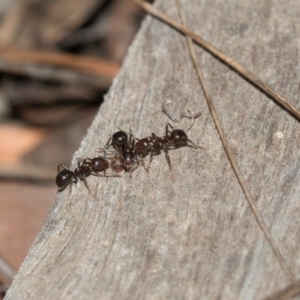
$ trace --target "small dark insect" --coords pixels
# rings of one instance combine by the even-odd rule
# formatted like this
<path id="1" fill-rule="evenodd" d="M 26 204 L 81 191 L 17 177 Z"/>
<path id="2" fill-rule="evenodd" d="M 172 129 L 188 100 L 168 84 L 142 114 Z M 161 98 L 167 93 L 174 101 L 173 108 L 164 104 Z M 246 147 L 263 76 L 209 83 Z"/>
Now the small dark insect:
<path id="1" fill-rule="evenodd" d="M 166 159 L 169 165 L 170 169 L 172 169 L 171 165 L 171 161 L 167 150 L 175 149 L 186 146 L 195 148 L 199 148 L 191 141 L 183 130 L 179 129 L 173 129 L 173 126 L 169 123 L 167 123 L 165 131 L 165 136 L 160 137 L 152 133 L 152 137 L 148 137 L 138 140 L 135 146 L 135 153 L 139 160 L 144 164 L 143 158 L 150 152 L 150 157 L 149 164 L 147 168 L 144 166 L 145 169 L 148 170 L 151 164 L 153 155 L 160 154 L 162 150 L 165 153 Z M 171 131 L 169 127 L 172 129 Z"/>
<path id="2" fill-rule="evenodd" d="M 132 177 L 132 173 L 137 166 L 138 168 L 138 162 L 136 158 L 135 149 L 135 140 L 131 132 L 127 132 L 123 130 L 121 130 L 114 133 L 110 138 L 106 144 L 102 151 L 106 154 L 107 149 L 112 146 L 116 151 L 111 159 L 112 161 L 112 169 L 116 172 L 120 172 L 123 170 L 130 173 L 130 177 Z"/>
<path id="3" fill-rule="evenodd" d="M 84 182 L 88 190 L 89 190 L 87 185 L 86 178 L 91 175 L 105 177 L 120 177 L 116 174 L 106 174 L 106 171 L 109 167 L 109 161 L 102 157 L 91 158 L 87 158 L 82 161 L 80 159 L 78 162 L 78 166 L 72 171 L 65 166 L 61 164 L 58 167 L 58 173 L 56 177 L 56 183 L 60 191 L 64 190 L 66 187 L 72 183 L 77 183 L 78 179 Z M 98 174 L 102 172 L 105 174 Z M 64 168 L 61 170 L 59 169 Z"/>

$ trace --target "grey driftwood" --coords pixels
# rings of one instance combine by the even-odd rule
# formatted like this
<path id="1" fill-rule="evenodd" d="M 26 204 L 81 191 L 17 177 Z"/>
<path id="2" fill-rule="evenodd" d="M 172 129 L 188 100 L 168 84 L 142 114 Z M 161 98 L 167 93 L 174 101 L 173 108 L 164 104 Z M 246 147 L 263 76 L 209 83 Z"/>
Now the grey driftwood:
<path id="1" fill-rule="evenodd" d="M 128 129 L 130 124 L 136 137 L 148 136 L 153 132 L 163 135 L 166 122 L 170 121 L 161 111 L 162 104 L 170 100 L 169 111 L 176 116 L 188 109 L 202 113 L 189 133 L 191 139 L 204 148 L 197 150 L 184 148 L 170 152 L 173 168 L 171 173 L 163 154 L 154 158 L 149 175 L 141 167 L 134 172 L 132 180 L 126 174 L 121 178 L 88 178 L 88 183 L 95 198 L 90 195 L 82 182 L 59 194 L 38 236 L 7 295 L 6 300 L 34 299 L 261 299 L 290 284 L 258 226 L 230 166 L 207 108 L 188 50 L 185 38 L 173 29 L 151 17 L 147 17 L 128 54 L 123 66 L 80 148 L 74 155 L 72 167 L 76 165 L 76 157 L 92 157 L 118 127 Z M 299 278 L 300 268 L 299 234 L 300 206 L 300 160 L 299 156 L 300 134 L 299 122 L 257 89 L 212 56 L 197 47 L 198 57 L 223 126 L 242 172 L 273 237 L 295 275 Z M 218 48 L 230 55 L 264 80 L 299 108 L 300 54 L 300 6 L 297 0 L 281 1 L 214 1 L 182 0 L 189 27 Z M 159 0 L 156 5 L 171 17 L 179 20 L 174 0 Z M 175 127 L 187 128 L 190 122 L 185 119 Z"/>

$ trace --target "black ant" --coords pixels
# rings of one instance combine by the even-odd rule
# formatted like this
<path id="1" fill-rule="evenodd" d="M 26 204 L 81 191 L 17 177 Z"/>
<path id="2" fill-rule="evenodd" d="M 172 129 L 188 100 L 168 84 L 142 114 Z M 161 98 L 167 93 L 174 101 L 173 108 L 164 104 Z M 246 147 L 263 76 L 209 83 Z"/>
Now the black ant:
<path id="1" fill-rule="evenodd" d="M 119 172 L 124 169 L 126 172 L 130 172 L 130 177 L 132 177 L 132 173 L 134 169 L 138 166 L 135 151 L 135 140 L 131 132 L 127 133 L 124 129 L 114 133 L 109 139 L 102 151 L 106 154 L 107 149 L 111 146 L 117 151 L 117 155 L 112 158 L 112 167 L 114 171 Z"/>
<path id="2" fill-rule="evenodd" d="M 152 133 L 152 136 L 141 139 L 135 144 L 135 151 L 136 155 L 140 158 L 143 164 L 143 157 L 147 155 L 150 151 L 150 157 L 149 166 L 146 170 L 150 167 L 153 154 L 160 154 L 161 151 L 164 151 L 167 161 L 169 165 L 170 169 L 172 169 L 171 165 L 171 161 L 167 150 L 175 149 L 186 146 L 198 149 L 195 143 L 190 140 L 187 135 L 183 130 L 179 129 L 173 129 L 173 126 L 169 123 L 167 123 L 166 128 L 165 136 L 160 137 Z M 172 131 L 168 129 L 171 127 Z"/>
<path id="3" fill-rule="evenodd" d="M 80 159 L 78 162 L 78 166 L 72 171 L 65 166 L 61 164 L 58 167 L 58 173 L 56 177 L 56 183 L 60 191 L 64 190 L 66 187 L 72 183 L 77 183 L 78 179 L 84 182 L 89 191 L 85 178 L 91 175 L 107 177 L 113 177 L 111 176 L 120 177 L 116 174 L 112 174 L 106 175 L 106 171 L 109 167 L 109 161 L 102 157 L 91 158 L 87 158 L 82 161 Z M 103 172 L 105 174 L 100 176 L 99 172 Z M 61 167 L 64 170 L 60 170 Z"/>

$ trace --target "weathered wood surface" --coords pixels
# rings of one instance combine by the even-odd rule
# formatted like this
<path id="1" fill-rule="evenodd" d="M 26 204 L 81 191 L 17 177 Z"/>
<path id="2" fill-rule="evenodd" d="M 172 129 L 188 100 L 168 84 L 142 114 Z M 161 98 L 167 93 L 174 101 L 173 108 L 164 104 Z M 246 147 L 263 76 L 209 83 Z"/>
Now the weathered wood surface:
<path id="1" fill-rule="evenodd" d="M 148 16 L 129 51 L 126 61 L 80 148 L 73 158 L 73 168 L 77 158 L 96 155 L 97 148 L 105 144 L 109 136 L 119 126 L 126 129 L 130 124 L 138 138 L 152 133 L 163 134 L 167 118 L 161 111 L 161 104 L 172 99 L 171 110 L 176 115 L 188 108 L 203 112 L 190 132 L 191 139 L 205 148 L 198 151 L 185 147 L 170 153 L 173 165 L 171 173 L 163 155 L 155 157 L 149 175 L 140 167 L 131 178 L 88 178 L 88 183 L 96 198 L 91 197 L 82 182 L 59 194 L 28 256 L 5 299 L 261 299 L 286 286 L 289 282 L 259 228 L 232 171 L 205 103 L 189 54 L 185 38 L 172 29 Z M 270 99 L 231 70 L 197 47 L 198 56 L 216 107 L 242 172 L 265 220 L 290 267 L 298 279 L 300 274 L 299 230 L 300 210 L 300 160 L 299 156 L 300 124 Z M 299 108 L 300 54 L 300 8 L 298 0 L 281 1 L 192 1 L 184 0 L 183 4 L 190 28 L 258 75 Z M 179 20 L 174 0 L 159 0 L 157 5 L 170 16 Z M 189 125 L 186 120 L 177 126 L 185 128 Z"/>

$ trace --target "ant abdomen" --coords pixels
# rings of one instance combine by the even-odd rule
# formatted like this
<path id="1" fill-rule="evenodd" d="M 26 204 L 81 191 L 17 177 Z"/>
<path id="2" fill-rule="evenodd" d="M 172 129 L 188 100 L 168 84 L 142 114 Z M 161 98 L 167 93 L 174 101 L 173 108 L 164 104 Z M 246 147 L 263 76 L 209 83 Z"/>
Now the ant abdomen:
<path id="1" fill-rule="evenodd" d="M 96 157 L 91 160 L 91 168 L 96 172 L 100 172 L 105 170 L 109 168 L 109 162 L 105 159 L 102 157 Z"/>

